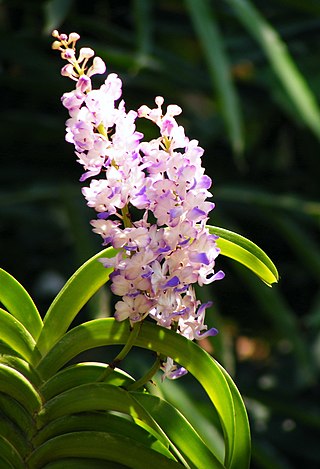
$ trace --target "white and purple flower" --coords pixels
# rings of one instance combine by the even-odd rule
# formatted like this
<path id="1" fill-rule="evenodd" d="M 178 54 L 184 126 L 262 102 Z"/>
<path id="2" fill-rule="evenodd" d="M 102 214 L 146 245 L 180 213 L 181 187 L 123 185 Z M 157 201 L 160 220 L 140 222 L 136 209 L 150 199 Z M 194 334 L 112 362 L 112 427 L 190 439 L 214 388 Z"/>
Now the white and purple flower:
<path id="1" fill-rule="evenodd" d="M 77 158 L 84 170 L 81 181 L 92 178 L 89 186 L 81 189 L 88 205 L 98 213 L 97 219 L 92 221 L 93 231 L 101 235 L 104 246 L 111 245 L 119 251 L 114 258 L 99 259 L 105 265 L 114 269 L 110 277 L 112 293 L 123 298 L 115 304 L 115 318 L 120 321 L 127 319 L 132 323 L 151 317 L 161 326 L 172 329 L 191 340 L 197 340 L 218 333 L 214 328 L 208 330 L 204 323 L 206 310 L 212 303 L 201 304 L 196 298 L 194 284 L 207 284 L 225 277 L 222 271 L 215 272 L 215 261 L 219 253 L 215 237 L 209 234 L 206 223 L 214 204 L 208 200 L 212 195 L 209 191 L 212 181 L 205 173 L 201 159 L 204 152 L 196 140 L 189 140 L 185 135 L 184 128 L 174 119 L 183 111 L 178 105 L 169 105 L 163 113 L 164 98 L 159 96 L 155 98 L 156 107 L 152 109 L 145 105 L 141 106 L 137 112 L 131 110 L 127 112 L 123 101 L 118 102 L 122 94 L 122 81 L 116 74 L 109 74 L 100 89 L 92 89 L 91 77 L 95 74 L 105 72 L 106 66 L 100 57 L 94 57 L 92 49 L 82 48 L 77 59 L 75 46 L 79 36 L 75 32 L 68 36 L 54 31 L 53 48 L 61 51 L 61 56 L 69 63 L 61 69 L 63 74 L 76 82 L 75 89 L 63 95 L 62 102 L 71 115 L 66 124 L 66 140 L 74 145 Z M 143 135 L 136 130 L 136 119 L 147 118 L 159 127 L 159 138 L 143 142 Z M 163 367 L 165 377 L 175 378 L 184 374 L 185 370 L 178 367 L 169 357 Z M 132 221 L 130 214 L 133 207 L 142 213 L 140 221 Z M 94 60 L 91 66 L 86 65 L 90 59 Z"/>

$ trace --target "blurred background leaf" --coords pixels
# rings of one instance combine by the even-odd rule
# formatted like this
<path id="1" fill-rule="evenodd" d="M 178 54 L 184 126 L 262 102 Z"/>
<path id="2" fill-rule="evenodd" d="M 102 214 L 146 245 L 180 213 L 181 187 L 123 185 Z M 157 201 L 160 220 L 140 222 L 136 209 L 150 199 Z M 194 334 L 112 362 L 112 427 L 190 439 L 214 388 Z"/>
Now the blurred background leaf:
<path id="1" fill-rule="evenodd" d="M 224 281 L 198 290 L 203 301 L 214 300 L 214 305 L 207 315 L 208 325 L 220 328 L 219 336 L 200 343 L 226 366 L 246 398 L 253 434 L 253 468 L 318 468 L 320 464 L 319 431 L 320 310 L 319 265 L 320 192 L 319 187 L 320 17 L 320 6 L 318 0 L 217 0 L 162 0 L 97 0 L 41 1 L 1 0 L 0 5 L 1 162 L 0 181 L 0 266 L 10 272 L 31 292 L 43 315 L 48 305 L 66 280 L 84 261 L 101 249 L 100 239 L 91 233 L 89 220 L 95 216 L 85 205 L 78 180 L 81 173 L 71 146 L 64 142 L 64 125 L 67 115 L 60 102 L 61 93 L 72 90 L 73 83 L 60 76 L 61 58 L 51 50 L 50 29 L 81 33 L 81 46 L 93 47 L 107 63 L 108 71 L 118 73 L 124 82 L 124 97 L 128 109 L 153 104 L 155 95 L 164 95 L 167 104 L 174 103 L 184 108 L 180 120 L 190 138 L 196 138 L 205 150 L 204 165 L 214 184 L 214 199 L 216 206 L 209 223 L 242 234 L 266 251 L 280 272 L 280 283 L 268 289 L 252 274 L 222 256 L 217 261 L 217 268 L 227 272 Z M 193 401 L 181 399 L 188 415 L 192 404 L 205 433 L 206 404 L 191 379 L 187 378 L 173 385 L 194 394 Z M 82 313 L 83 317 L 102 317 L 111 313 L 114 300 L 105 288 Z M 138 125 L 148 138 L 155 136 L 147 122 Z M 89 359 L 103 359 L 103 350 L 92 352 Z M 138 357 L 128 368 L 142 367 Z M 94 83 L 98 86 L 103 80 L 99 76 Z"/>

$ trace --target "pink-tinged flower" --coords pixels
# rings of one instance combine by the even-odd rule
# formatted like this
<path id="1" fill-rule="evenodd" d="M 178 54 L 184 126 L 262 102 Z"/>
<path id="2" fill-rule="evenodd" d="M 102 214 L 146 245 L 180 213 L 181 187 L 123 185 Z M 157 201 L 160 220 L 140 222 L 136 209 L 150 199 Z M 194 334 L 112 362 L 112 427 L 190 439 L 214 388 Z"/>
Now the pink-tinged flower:
<path id="1" fill-rule="evenodd" d="M 145 276 L 149 273 L 150 269 L 150 263 L 154 261 L 157 257 L 156 253 L 149 249 L 145 249 L 137 252 L 130 257 L 127 261 L 126 270 L 125 274 L 126 278 L 131 280 L 135 279 L 139 276 Z"/>
<path id="2" fill-rule="evenodd" d="M 143 227 L 139 227 L 137 228 L 133 227 L 131 228 L 127 228 L 123 230 L 118 230 L 115 234 L 112 241 L 112 245 L 117 249 L 123 248 L 123 247 L 127 250 L 131 251 L 135 251 L 146 248 L 150 243 L 150 237 L 148 229 Z"/>
<path id="3" fill-rule="evenodd" d="M 98 234 L 103 238 L 105 246 L 106 245 L 111 245 L 114 238 L 119 232 L 122 233 L 122 230 L 118 226 L 122 223 L 119 221 L 107 220 L 101 219 L 97 219 L 99 220 L 93 220 L 90 222 L 93 227 L 92 231 Z"/>
<path id="4" fill-rule="evenodd" d="M 122 301 L 117 302 L 115 306 L 115 317 L 119 322 L 128 318 L 132 324 L 133 323 L 141 320 L 148 315 L 149 312 L 153 305 L 153 301 L 146 297 L 145 295 L 140 294 L 137 296 L 124 296 Z"/>
<path id="5" fill-rule="evenodd" d="M 204 324 L 205 314 L 205 310 L 213 304 L 209 302 L 200 306 L 198 310 L 195 314 L 190 314 L 188 318 L 183 318 L 183 317 L 179 319 L 179 329 L 181 334 L 185 337 L 191 340 L 200 340 L 205 338 L 209 336 L 214 336 L 218 334 L 218 330 L 214 328 L 208 330 L 206 325 Z"/>
<path id="6" fill-rule="evenodd" d="M 161 370 L 163 371 L 162 380 L 163 381 L 167 378 L 173 380 L 181 377 L 188 373 L 187 370 L 183 367 L 181 367 L 174 363 L 173 358 L 172 360 L 169 356 L 163 364 L 162 363 Z"/>
<path id="7" fill-rule="evenodd" d="M 150 280 L 141 276 L 131 280 L 128 279 L 123 275 L 124 269 L 116 271 L 111 275 L 112 281 L 111 290 L 114 294 L 122 297 L 126 295 L 131 296 L 136 296 L 142 292 L 146 292 L 150 290 Z"/>
<path id="8" fill-rule="evenodd" d="M 79 111 L 81 106 L 85 99 L 85 93 L 84 93 L 80 90 L 77 89 L 70 92 L 64 93 L 61 99 L 63 106 L 67 108 L 69 112 L 71 117 L 72 117 Z"/>
<path id="9" fill-rule="evenodd" d="M 104 212 L 109 216 L 117 213 L 117 208 L 121 208 L 123 205 L 121 201 L 121 194 L 118 187 L 112 187 L 108 180 L 100 179 L 102 180 L 92 180 L 89 187 L 85 187 L 81 190 L 83 194 L 87 200 L 89 207 L 93 207 L 97 212 Z"/>
<path id="10" fill-rule="evenodd" d="M 76 88 L 82 92 L 82 93 L 86 93 L 91 91 L 92 87 L 91 79 L 86 75 L 81 75 L 78 80 L 76 86 Z"/>
<path id="11" fill-rule="evenodd" d="M 87 76 L 90 77 L 96 74 L 104 74 L 106 70 L 106 66 L 103 60 L 99 57 L 95 57 L 93 60 L 93 65 L 89 68 L 87 72 Z"/>

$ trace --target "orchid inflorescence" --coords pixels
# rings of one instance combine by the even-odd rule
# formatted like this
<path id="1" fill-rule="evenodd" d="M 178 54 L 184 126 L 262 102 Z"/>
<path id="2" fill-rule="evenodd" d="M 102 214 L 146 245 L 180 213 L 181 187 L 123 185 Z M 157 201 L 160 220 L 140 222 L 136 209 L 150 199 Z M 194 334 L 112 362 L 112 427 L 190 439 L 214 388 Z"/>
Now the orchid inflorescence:
<path id="1" fill-rule="evenodd" d="M 53 48 L 61 51 L 61 57 L 68 62 L 60 72 L 76 82 L 75 89 L 62 95 L 62 103 L 68 109 L 70 116 L 66 123 L 66 140 L 74 145 L 77 158 L 85 171 L 80 180 L 84 181 L 91 177 L 90 185 L 81 189 L 88 205 L 97 211 L 97 219 L 91 221 L 94 232 L 102 236 L 104 246 L 112 246 L 118 253 L 112 258 L 100 258 L 104 266 L 114 269 L 110 276 L 112 293 L 123 298 L 115 304 L 115 317 L 119 322 L 129 318 L 131 326 L 149 316 L 161 326 L 171 329 L 191 340 L 218 334 L 215 328 L 208 329 L 204 322 L 206 308 L 211 307 L 211 302 L 203 304 L 196 298 L 194 285 L 208 284 L 225 276 L 222 271 L 214 272 L 215 260 L 219 253 L 215 236 L 210 234 L 206 226 L 209 212 L 215 207 L 209 200 L 211 180 L 204 172 L 201 160 L 204 151 L 198 144 L 198 140 L 188 140 L 183 129 L 174 118 L 183 112 L 178 105 L 169 105 L 164 113 L 162 109 L 164 99 L 158 95 L 155 100 L 156 106 L 153 110 L 144 104 L 136 111 L 126 111 L 124 100 L 118 102 L 122 94 L 122 81 L 115 73 L 110 73 L 99 89 L 92 89 L 91 76 L 105 73 L 106 67 L 102 59 L 94 56 L 94 50 L 81 47 L 77 59 L 76 44 L 80 36 L 73 32 L 69 36 L 53 31 Z M 160 136 L 150 141 L 143 141 L 144 135 L 136 130 L 135 122 L 139 118 L 149 119 L 159 127 Z M 186 371 L 177 367 L 169 357 L 163 367 L 166 377 L 173 378 L 183 375 Z M 142 215 L 138 220 L 133 221 L 133 213 Z M 93 65 L 87 66 L 91 58 Z"/>

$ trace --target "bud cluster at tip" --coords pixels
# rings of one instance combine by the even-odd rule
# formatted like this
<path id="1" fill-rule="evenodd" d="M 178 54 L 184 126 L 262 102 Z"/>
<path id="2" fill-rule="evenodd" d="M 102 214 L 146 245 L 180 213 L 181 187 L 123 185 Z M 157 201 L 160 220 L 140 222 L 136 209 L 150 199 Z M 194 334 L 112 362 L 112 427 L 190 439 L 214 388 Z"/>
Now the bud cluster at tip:
<path id="1" fill-rule="evenodd" d="M 78 58 L 76 58 L 76 42 L 80 39 L 80 35 L 73 32 L 68 35 L 64 34 L 59 34 L 58 30 L 53 30 L 52 36 L 56 39 L 52 45 L 52 49 L 61 51 L 61 58 L 70 62 L 61 69 L 61 74 L 70 78 L 76 81 L 83 75 L 90 77 L 95 74 L 102 74 L 106 72 L 106 67 L 103 61 L 100 57 L 96 57 L 93 59 L 93 63 L 88 69 L 87 66 L 88 60 L 94 56 L 94 51 L 90 48 L 81 48 L 79 52 Z"/>

